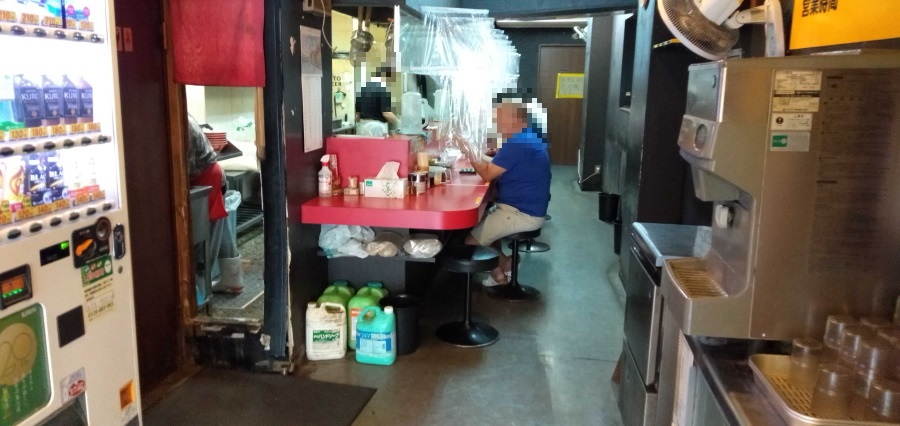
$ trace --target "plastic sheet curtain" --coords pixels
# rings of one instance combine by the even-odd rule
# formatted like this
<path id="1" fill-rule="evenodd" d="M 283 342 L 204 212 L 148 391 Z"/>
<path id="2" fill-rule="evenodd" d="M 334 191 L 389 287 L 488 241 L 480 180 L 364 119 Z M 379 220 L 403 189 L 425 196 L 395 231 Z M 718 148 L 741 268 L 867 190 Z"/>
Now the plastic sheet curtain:
<path id="1" fill-rule="evenodd" d="M 497 92 L 516 89 L 520 56 L 504 33 L 494 27 L 494 21 L 485 10 L 424 7 L 422 22 L 409 20 L 401 21 L 400 32 L 401 70 L 408 73 L 431 76 L 439 85 L 435 93 L 435 115 L 441 126 L 439 134 L 441 148 L 456 148 L 461 141 L 469 142 L 478 152 L 482 152 L 492 128 L 492 99 Z"/>

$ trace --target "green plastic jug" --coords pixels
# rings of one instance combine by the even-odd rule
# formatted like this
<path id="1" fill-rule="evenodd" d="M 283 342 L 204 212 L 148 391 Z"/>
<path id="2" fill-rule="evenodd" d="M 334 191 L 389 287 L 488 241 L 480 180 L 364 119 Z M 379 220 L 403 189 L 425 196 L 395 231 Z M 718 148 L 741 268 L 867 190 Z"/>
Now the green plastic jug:
<path id="1" fill-rule="evenodd" d="M 350 300 L 353 296 L 355 292 L 354 288 L 350 286 L 348 282 L 343 280 L 339 280 L 334 282 L 324 290 L 323 294 L 317 299 L 317 303 L 320 304 L 327 302 L 341 304 L 346 309 Z"/>
<path id="2" fill-rule="evenodd" d="M 394 363 L 397 357 L 396 348 L 396 319 L 392 307 L 388 306 L 383 309 L 377 306 L 372 306 L 364 309 L 359 316 L 356 335 L 357 345 L 356 360 L 361 363 L 381 365 L 390 365 Z"/>
<path id="3" fill-rule="evenodd" d="M 361 288 L 357 293 L 360 293 L 372 295 L 376 298 L 376 302 L 377 301 L 384 297 L 388 295 L 389 291 L 385 288 L 384 288 L 382 282 L 373 281 L 366 283 L 366 287 Z"/>
<path id="4" fill-rule="evenodd" d="M 348 318 L 347 324 L 348 330 L 348 334 L 347 345 L 349 349 L 356 349 L 356 334 L 357 320 L 359 316 L 365 308 L 378 305 L 379 299 L 381 298 L 367 290 L 368 286 L 361 289 L 349 300 L 347 312 Z"/>

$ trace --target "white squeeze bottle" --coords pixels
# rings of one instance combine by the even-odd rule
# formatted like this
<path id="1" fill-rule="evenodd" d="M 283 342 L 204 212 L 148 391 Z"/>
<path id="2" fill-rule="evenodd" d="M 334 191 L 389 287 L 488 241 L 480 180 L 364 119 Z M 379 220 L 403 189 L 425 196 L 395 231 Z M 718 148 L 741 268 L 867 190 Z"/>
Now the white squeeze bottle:
<path id="1" fill-rule="evenodd" d="M 322 168 L 318 173 L 318 189 L 319 197 L 331 197 L 333 193 L 333 176 L 329 166 L 330 159 L 330 155 L 324 155 L 321 159 Z"/>

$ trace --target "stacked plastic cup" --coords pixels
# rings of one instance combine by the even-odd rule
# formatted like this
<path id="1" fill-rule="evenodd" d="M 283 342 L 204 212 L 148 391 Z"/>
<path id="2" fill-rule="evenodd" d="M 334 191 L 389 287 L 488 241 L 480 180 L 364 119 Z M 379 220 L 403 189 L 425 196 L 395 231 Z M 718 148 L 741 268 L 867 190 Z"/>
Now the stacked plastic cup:
<path id="1" fill-rule="evenodd" d="M 826 363 L 819 366 L 816 384 L 813 392 L 811 408 L 814 415 L 819 418 L 840 420 L 849 418 L 850 406 L 852 391 L 852 372 L 848 367 L 834 363 Z"/>
<path id="2" fill-rule="evenodd" d="M 889 380 L 876 380 L 873 384 L 870 394 L 868 415 L 864 420 L 879 422 L 900 423 L 900 383 Z"/>
<path id="3" fill-rule="evenodd" d="M 814 339 L 808 338 L 797 338 L 793 340 L 793 345 L 791 355 L 791 365 L 789 379 L 792 384 L 805 390 L 811 391 L 815 386 L 819 363 L 823 348 L 822 343 Z"/>
<path id="4" fill-rule="evenodd" d="M 853 317 L 848 315 L 832 315 L 827 318 L 826 331 L 823 340 L 824 347 L 821 362 L 825 363 L 838 362 L 840 351 L 840 345 L 843 332 L 846 327 L 857 323 Z"/>

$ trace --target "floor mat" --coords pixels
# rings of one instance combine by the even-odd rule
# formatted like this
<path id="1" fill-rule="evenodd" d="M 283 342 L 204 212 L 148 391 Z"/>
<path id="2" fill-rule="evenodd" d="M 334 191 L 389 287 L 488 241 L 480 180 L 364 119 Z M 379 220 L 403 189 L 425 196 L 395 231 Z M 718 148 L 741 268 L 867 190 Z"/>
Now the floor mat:
<path id="1" fill-rule="evenodd" d="M 349 425 L 353 422 L 375 392 L 373 388 L 337 384 L 318 381 L 298 377 L 211 368 L 205 369 L 169 393 L 162 401 L 148 409 L 143 416 L 144 424 L 149 426 L 206 425 L 323 425 Z"/>

